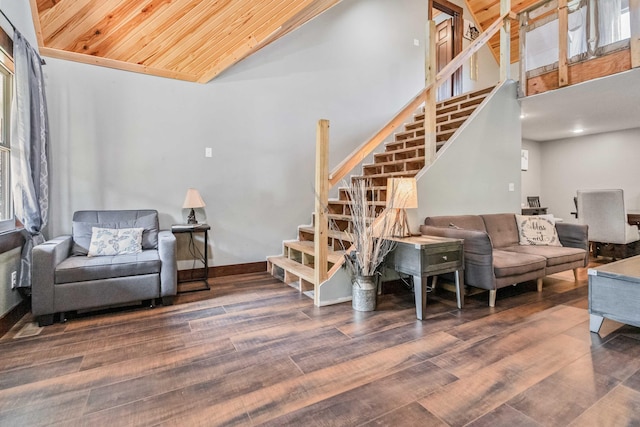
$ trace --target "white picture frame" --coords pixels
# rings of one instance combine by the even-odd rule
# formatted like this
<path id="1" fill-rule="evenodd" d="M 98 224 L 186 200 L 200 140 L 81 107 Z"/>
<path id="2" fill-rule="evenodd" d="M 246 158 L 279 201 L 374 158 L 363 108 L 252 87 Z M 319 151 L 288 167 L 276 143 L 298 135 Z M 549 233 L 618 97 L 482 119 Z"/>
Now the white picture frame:
<path id="1" fill-rule="evenodd" d="M 529 151 L 522 148 L 521 153 L 521 171 L 526 171 L 528 170 L 529 160 Z"/>

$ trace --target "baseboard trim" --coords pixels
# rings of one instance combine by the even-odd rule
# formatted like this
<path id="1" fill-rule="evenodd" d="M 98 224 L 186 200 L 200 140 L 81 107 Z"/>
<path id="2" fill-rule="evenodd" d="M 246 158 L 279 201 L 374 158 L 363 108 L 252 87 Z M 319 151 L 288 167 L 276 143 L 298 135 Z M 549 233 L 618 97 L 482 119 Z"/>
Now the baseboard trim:
<path id="1" fill-rule="evenodd" d="M 209 267 L 207 277 L 212 278 L 228 276 L 233 275 L 253 273 L 263 272 L 267 272 L 267 265 L 265 260 L 260 262 L 246 263 L 221 266 Z M 204 277 L 204 268 L 194 269 L 178 270 L 178 280 L 181 281 L 188 280 L 192 278 L 200 278 Z"/>
<path id="2" fill-rule="evenodd" d="M 24 299 L 12 309 L 0 318 L 0 337 L 5 335 L 21 318 L 30 311 L 30 302 L 26 299 Z"/>

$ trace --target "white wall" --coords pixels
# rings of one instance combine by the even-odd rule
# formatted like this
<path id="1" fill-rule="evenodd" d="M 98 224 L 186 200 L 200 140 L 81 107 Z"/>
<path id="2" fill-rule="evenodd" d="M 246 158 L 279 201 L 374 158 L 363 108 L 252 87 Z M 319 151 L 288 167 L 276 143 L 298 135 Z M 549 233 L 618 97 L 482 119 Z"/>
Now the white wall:
<path id="1" fill-rule="evenodd" d="M 602 134 L 583 136 L 541 143 L 541 199 L 549 208 L 550 212 L 568 222 L 578 221 L 569 213 L 575 210 L 573 199 L 578 189 L 596 189 L 619 188 L 624 189 L 626 210 L 640 210 L 640 163 L 640 128 L 626 130 Z"/>
<path id="2" fill-rule="evenodd" d="M 527 204 L 527 196 L 540 196 L 542 191 L 541 168 L 541 150 L 542 146 L 540 142 L 524 139 L 522 141 L 522 150 L 528 150 L 528 170 L 521 172 L 521 202 L 525 207 Z M 543 198 L 540 199 L 543 206 L 547 206 L 547 201 Z"/>

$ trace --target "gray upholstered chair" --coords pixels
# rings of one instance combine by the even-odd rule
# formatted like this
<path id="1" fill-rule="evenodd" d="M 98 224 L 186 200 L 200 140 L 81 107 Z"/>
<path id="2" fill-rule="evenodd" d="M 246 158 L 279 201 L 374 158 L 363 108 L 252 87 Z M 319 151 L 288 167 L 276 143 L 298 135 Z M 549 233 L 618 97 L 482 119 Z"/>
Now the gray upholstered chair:
<path id="1" fill-rule="evenodd" d="M 176 238 L 170 231 L 160 231 L 157 210 L 114 210 L 110 211 L 75 211 L 73 218 L 72 235 L 61 236 L 34 247 L 33 251 L 32 312 L 41 326 L 53 323 L 55 313 L 85 309 L 89 309 L 139 301 L 162 299 L 162 304 L 171 304 L 173 297 L 177 292 Z M 88 256 L 93 227 L 116 229 L 143 228 L 140 253 L 100 256 Z"/>
<path id="2" fill-rule="evenodd" d="M 628 225 L 624 201 L 623 189 L 605 189 L 603 190 L 577 190 L 577 208 L 580 223 L 588 225 L 588 234 L 594 256 L 606 254 L 615 258 L 623 258 L 635 255 L 639 248 L 640 234 L 637 226 Z"/>

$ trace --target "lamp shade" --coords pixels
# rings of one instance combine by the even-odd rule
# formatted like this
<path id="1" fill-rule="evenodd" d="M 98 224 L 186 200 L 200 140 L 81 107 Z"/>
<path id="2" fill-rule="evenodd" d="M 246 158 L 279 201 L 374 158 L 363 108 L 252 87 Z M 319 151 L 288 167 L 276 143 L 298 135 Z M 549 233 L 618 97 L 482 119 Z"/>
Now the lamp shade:
<path id="1" fill-rule="evenodd" d="M 418 208 L 417 191 L 417 186 L 415 178 L 388 178 L 387 183 L 387 208 L 399 209 Z"/>
<path id="2" fill-rule="evenodd" d="M 202 198 L 197 190 L 193 188 L 189 188 L 186 195 L 183 205 L 183 208 L 201 208 L 206 206 Z"/>

